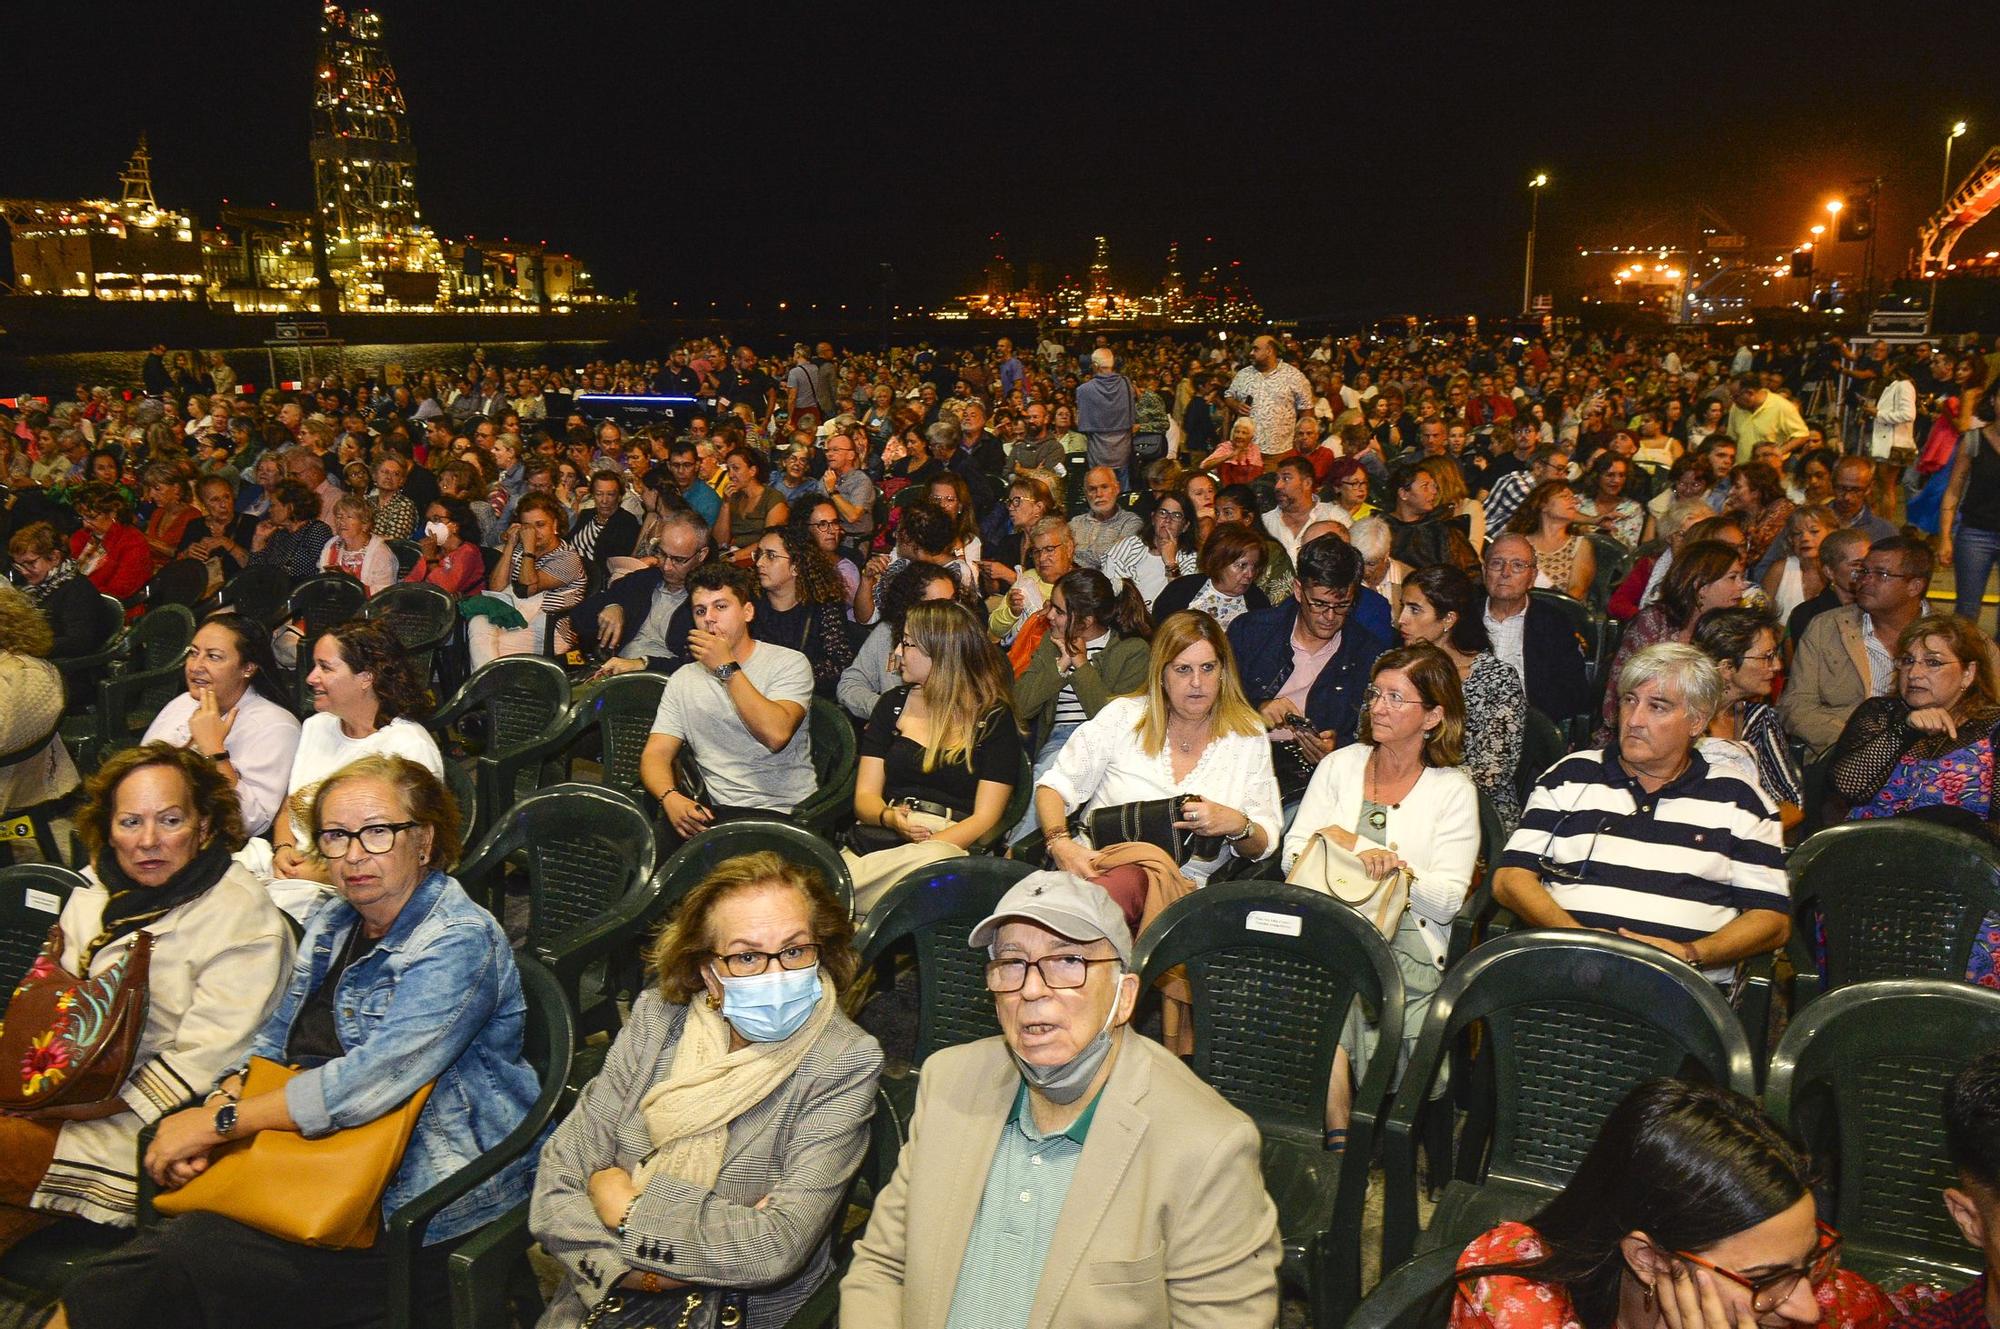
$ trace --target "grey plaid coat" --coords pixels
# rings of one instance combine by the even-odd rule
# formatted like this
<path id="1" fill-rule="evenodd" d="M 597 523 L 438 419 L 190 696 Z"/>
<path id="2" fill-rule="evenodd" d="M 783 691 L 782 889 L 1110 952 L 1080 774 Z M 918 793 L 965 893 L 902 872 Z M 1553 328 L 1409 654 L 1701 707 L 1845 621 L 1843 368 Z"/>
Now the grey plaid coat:
<path id="1" fill-rule="evenodd" d="M 654 1148 L 638 1107 L 643 1096 L 668 1074 L 687 1013 L 651 990 L 639 998 L 599 1073 L 543 1148 L 530 1211 L 530 1229 L 568 1274 L 540 1323 L 542 1329 L 575 1327 L 625 1273 L 650 1271 L 704 1286 L 748 1290 L 751 1325 L 782 1325 L 830 1272 L 828 1228 L 849 1180 L 863 1159 L 883 1055 L 875 1040 L 838 1012 L 788 1083 L 731 1123 L 723 1168 L 712 1192 L 663 1174 L 654 1177 L 628 1216 L 622 1240 L 597 1217 L 586 1189 L 592 1173 L 614 1165 L 632 1172 Z"/>

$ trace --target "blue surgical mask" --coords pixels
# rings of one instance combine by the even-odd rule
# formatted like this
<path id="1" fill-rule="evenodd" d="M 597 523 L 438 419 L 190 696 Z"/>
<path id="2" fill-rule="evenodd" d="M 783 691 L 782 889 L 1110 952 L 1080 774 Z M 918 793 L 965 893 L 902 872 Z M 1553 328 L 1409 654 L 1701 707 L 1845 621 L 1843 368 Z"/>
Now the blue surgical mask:
<path id="1" fill-rule="evenodd" d="M 774 967 L 762 974 L 745 978 L 716 975 L 723 988 L 722 1015 L 746 1041 L 764 1043 L 781 1041 L 792 1035 L 808 1020 L 818 1003 L 821 989 L 819 965 L 793 970 Z"/>

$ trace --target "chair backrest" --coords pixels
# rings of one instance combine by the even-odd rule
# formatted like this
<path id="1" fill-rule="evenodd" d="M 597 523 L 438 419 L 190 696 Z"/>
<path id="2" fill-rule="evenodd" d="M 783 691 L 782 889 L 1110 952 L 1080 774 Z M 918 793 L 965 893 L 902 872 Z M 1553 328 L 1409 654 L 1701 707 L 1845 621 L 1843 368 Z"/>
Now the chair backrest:
<path id="1" fill-rule="evenodd" d="M 851 819 L 854 784 L 858 766 L 858 745 L 852 722 L 835 702 L 823 697 L 814 696 L 808 715 L 811 752 L 817 790 L 794 809 L 794 818 L 822 834 L 832 835 L 835 827 Z"/>
<path id="2" fill-rule="evenodd" d="M 343 572 L 329 572 L 313 576 L 299 583 L 292 592 L 287 605 L 287 616 L 293 620 L 304 619 L 304 636 L 302 654 L 309 655 L 313 644 L 328 629 L 359 616 L 368 598 L 366 589 L 359 580 Z"/>
<path id="3" fill-rule="evenodd" d="M 1386 1274 L 1345 1322 L 1345 1329 L 1441 1329 L 1449 1320 L 1454 1287 L 1452 1276 L 1462 1250 L 1454 1246 L 1433 1249 L 1413 1257 Z"/>
<path id="4" fill-rule="evenodd" d="M 919 1015 L 912 1063 L 918 1066 L 940 1048 L 985 1038 L 999 1031 L 992 996 L 985 986 L 985 954 L 966 945 L 971 929 L 989 914 L 1013 884 L 1036 869 L 1017 860 L 965 855 L 922 867 L 899 879 L 872 909 L 856 941 L 865 968 L 877 963 L 895 944 L 908 938 L 915 946 L 919 987 Z"/>
<path id="5" fill-rule="evenodd" d="M 1254 1117 L 1263 1133 L 1318 1143 L 1323 1135 L 1327 1088 L 1343 1025 L 1356 998 L 1377 1014 L 1380 1039 L 1376 1056 L 1359 1073 L 1355 1112 L 1371 1117 L 1386 1102 L 1399 1060 L 1403 1033 L 1404 983 L 1383 937 L 1355 911 L 1324 894 L 1279 882 L 1248 880 L 1212 884 L 1170 905 L 1140 936 L 1133 961 L 1147 992 L 1170 970 L 1183 967 L 1191 990 L 1194 1049 L 1189 1066 L 1236 1107 Z"/>
<path id="6" fill-rule="evenodd" d="M 383 621 L 406 650 L 427 665 L 429 654 L 447 641 L 457 618 L 456 607 L 451 596 L 433 585 L 421 582 L 397 582 L 369 599 L 359 613 L 363 619 Z"/>
<path id="7" fill-rule="evenodd" d="M 113 649 L 118 635 L 125 623 L 126 609 L 123 603 L 115 597 L 98 594 L 93 607 L 97 616 L 90 635 L 99 644 L 83 655 L 72 659 L 90 662 L 83 667 L 93 675 L 92 682 L 97 675 L 94 667 L 107 663 L 105 653 Z M 69 676 L 72 666 L 71 661 L 60 657 L 51 660 L 65 675 L 65 683 L 75 701 L 78 680 Z"/>
<path id="8" fill-rule="evenodd" d="M 1609 661 L 1607 618 L 1588 603 L 1551 588 L 1534 588 L 1529 593 L 1534 599 L 1562 612 L 1587 644 L 1587 681 L 1595 681 L 1599 670 Z"/>
<path id="9" fill-rule="evenodd" d="M 1600 613 L 1604 613 L 1610 598 L 1629 571 L 1635 559 L 1632 549 L 1616 537 L 1606 532 L 1588 531 L 1586 537 L 1593 549 L 1596 562 L 1595 571 L 1587 599 L 1591 607 Z"/>
<path id="10" fill-rule="evenodd" d="M 422 557 L 421 547 L 414 541 L 405 538 L 385 541 L 396 558 L 398 578 L 406 577 Z"/>
<path id="11" fill-rule="evenodd" d="M 1815 907 L 1824 919 L 1827 986 L 1834 988 L 1874 979 L 1907 978 L 1963 979 L 1982 919 L 2000 911 L 2000 852 L 1986 839 L 1949 827 L 1917 820 L 1893 818 L 1843 824 L 1813 834 L 1791 856 L 1787 866 L 1798 929 L 1808 936 Z"/>
<path id="12" fill-rule="evenodd" d="M 470 847 L 480 825 L 478 796 L 476 782 L 465 764 L 447 757 L 444 761 L 445 784 L 458 807 L 460 841 L 463 846 Z"/>
<path id="13" fill-rule="evenodd" d="M 1487 1037 L 1481 1060 L 1494 1090 L 1493 1135 L 1487 1176 L 1558 1188 L 1565 1183 L 1596 1137 L 1606 1115 L 1635 1084 L 1650 1078 L 1691 1072 L 1754 1097 L 1755 1064 L 1743 1027 L 1722 993 L 1695 970 L 1650 945 L 1584 930 L 1528 930 L 1487 941 L 1446 974 L 1436 993 L 1396 1100 L 1396 1120 L 1413 1115 L 1456 1037 L 1475 1021 L 1484 1021 Z"/>
<path id="14" fill-rule="evenodd" d="M 197 628 L 193 613 L 187 606 L 174 604 L 159 606 L 148 610 L 133 625 L 129 633 L 130 647 L 128 668 L 130 672 L 146 672 L 182 662 Z"/>
<path id="15" fill-rule="evenodd" d="M 70 893 L 88 883 L 77 873 L 53 864 L 15 864 L 0 869 L 0 992 L 12 992 L 44 946 L 49 929 L 55 925 Z"/>
<path id="16" fill-rule="evenodd" d="M 454 726 L 464 727 L 472 716 L 485 757 L 502 757 L 541 739 L 559 724 L 571 701 L 570 681 L 561 666 L 551 659 L 531 654 L 496 658 L 476 671 L 430 720 L 428 728 L 440 736 Z M 518 798 L 532 792 L 538 783 L 535 769 L 522 769 L 507 788 L 482 788 L 480 800 L 484 816 L 495 819 Z"/>
<path id="17" fill-rule="evenodd" d="M 571 706 L 569 717 L 555 740 L 562 745 L 553 755 L 565 764 L 574 759 L 582 739 L 594 735 L 603 786 L 625 796 L 650 815 L 657 807 L 641 778 L 640 765 L 667 681 L 666 674 L 642 671 L 607 678 Z"/>
<path id="18" fill-rule="evenodd" d="M 1536 781 L 1568 752 L 1568 745 L 1561 727 L 1552 718 L 1529 706 L 1526 711 L 1520 761 L 1515 777 L 1517 792 L 1521 803 L 1524 807 Z"/>
<path id="19" fill-rule="evenodd" d="M 559 950 L 565 941 L 599 919 L 629 893 L 645 889 L 656 853 L 652 824 L 628 801 L 593 785 L 563 784 L 531 794 L 497 817 L 457 870 L 467 891 L 497 907 L 497 885 L 503 863 L 515 854 L 524 854 L 529 890 L 529 918 L 524 950 Z"/>
<path id="20" fill-rule="evenodd" d="M 144 598 L 149 607 L 172 605 L 191 607 L 199 604 L 206 596 L 209 572 L 205 562 L 185 557 L 170 560 L 155 572 L 144 589 Z"/>
<path id="21" fill-rule="evenodd" d="M 184 660 L 197 627 L 192 612 L 184 605 L 162 605 L 146 611 L 131 628 L 125 669 L 99 682 L 97 739 L 101 745 L 100 757 L 132 743 L 164 706 L 185 691 Z"/>
<path id="22" fill-rule="evenodd" d="M 548 1121 L 565 1093 L 576 1046 L 576 1017 L 558 980 L 546 967 L 529 957 L 515 953 L 527 1009 L 523 1032 L 523 1058 L 536 1070 L 541 1088 L 536 1106 L 531 1110 L 530 1117 Z"/>
<path id="23" fill-rule="evenodd" d="M 241 570 L 222 587 L 219 597 L 222 604 L 274 629 L 283 620 L 291 589 L 291 580 L 286 568 L 277 564 L 253 564 Z"/>
<path id="24" fill-rule="evenodd" d="M 1836 1145 L 1835 1220 L 1851 1251 L 1848 1262 L 1885 1285 L 1916 1278 L 1955 1286 L 1981 1271 L 1977 1251 L 1967 1247 L 1939 1198 L 1942 1189 L 1960 1184 L 1946 1154 L 1941 1106 L 1944 1087 L 1979 1054 L 2000 1044 L 2000 992 L 1959 981 L 1920 979 L 1859 982 L 1825 995 L 1795 1014 L 1770 1062 L 1764 1103 L 1775 1120 L 1811 1145 Z"/>
<path id="25" fill-rule="evenodd" d="M 844 860 L 826 840 L 790 822 L 753 818 L 721 823 L 703 831 L 676 849 L 654 874 L 660 879 L 657 908 L 661 919 L 673 914 L 682 898 L 726 859 L 761 851 L 775 851 L 795 865 L 817 870 L 844 906 L 852 912 L 853 890 L 850 872 Z"/>

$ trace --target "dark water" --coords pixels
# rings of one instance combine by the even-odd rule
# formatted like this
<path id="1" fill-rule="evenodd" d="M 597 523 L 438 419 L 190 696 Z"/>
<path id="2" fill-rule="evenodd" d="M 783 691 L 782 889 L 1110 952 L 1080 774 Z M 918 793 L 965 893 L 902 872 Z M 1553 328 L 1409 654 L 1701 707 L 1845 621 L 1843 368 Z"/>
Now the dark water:
<path id="1" fill-rule="evenodd" d="M 367 344 L 274 351 L 269 359 L 263 347 L 226 349 L 223 353 L 241 382 L 263 389 L 275 381 L 287 381 L 337 372 L 343 365 L 376 374 L 393 363 L 410 372 L 432 369 L 462 371 L 478 349 L 484 349 L 489 365 L 581 365 L 601 355 L 608 342 L 526 342 Z M 17 357 L 0 356 L 0 397 L 32 392 L 59 400 L 70 398 L 77 384 L 123 389 L 140 385 L 145 351 L 128 351 Z"/>

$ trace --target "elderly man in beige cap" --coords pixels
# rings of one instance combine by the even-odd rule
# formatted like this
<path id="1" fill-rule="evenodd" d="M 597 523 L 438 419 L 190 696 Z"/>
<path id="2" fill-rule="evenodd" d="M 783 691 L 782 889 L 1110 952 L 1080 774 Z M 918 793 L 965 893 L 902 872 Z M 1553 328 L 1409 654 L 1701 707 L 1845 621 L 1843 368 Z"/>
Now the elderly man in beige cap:
<path id="1" fill-rule="evenodd" d="M 1043 870 L 1020 880 L 971 934 L 970 945 L 988 948 L 987 985 L 994 995 L 1002 1035 L 938 1052 L 925 1062 L 911 1134 L 840 1289 L 843 1323 L 914 1329 L 1022 1329 L 1026 1326 L 1254 1326 L 1265 1329 L 1277 1320 L 1279 1243 L 1275 1208 L 1260 1179 L 1258 1130 L 1163 1048 L 1128 1028 L 1139 994 L 1129 931 L 1119 908 L 1101 888 L 1069 873 Z"/>

